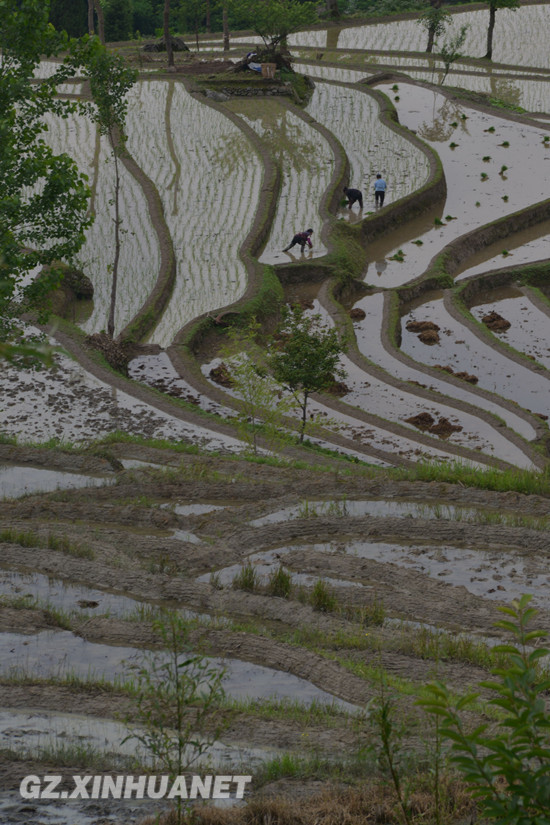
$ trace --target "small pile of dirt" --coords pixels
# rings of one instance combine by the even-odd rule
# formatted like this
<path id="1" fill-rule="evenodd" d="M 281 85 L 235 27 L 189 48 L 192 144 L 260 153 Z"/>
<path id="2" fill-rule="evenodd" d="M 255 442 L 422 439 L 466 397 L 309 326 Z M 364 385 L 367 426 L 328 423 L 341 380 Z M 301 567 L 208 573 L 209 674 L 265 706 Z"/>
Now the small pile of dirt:
<path id="1" fill-rule="evenodd" d="M 454 432 L 458 432 L 462 430 L 462 426 L 454 425 L 445 417 L 441 417 L 436 424 L 434 417 L 429 412 L 423 412 L 404 420 L 408 423 L 410 423 L 421 431 L 425 431 L 443 438 L 448 438 Z"/>
<path id="2" fill-rule="evenodd" d="M 419 429 L 423 431 L 429 430 L 434 425 L 435 421 L 432 415 L 426 412 L 423 412 L 404 420 L 411 424 Z"/>
<path id="3" fill-rule="evenodd" d="M 126 376 L 128 375 L 128 368 L 129 356 L 125 349 L 116 341 L 110 337 L 107 333 L 102 332 L 100 333 L 95 333 L 86 337 L 84 343 L 87 348 L 97 350 L 102 353 L 106 361 L 112 368 Z"/>
<path id="4" fill-rule="evenodd" d="M 336 396 L 341 397 L 349 393 L 350 389 L 344 382 L 340 381 L 334 381 L 334 383 L 327 388 L 327 392 L 332 395 Z"/>
<path id="5" fill-rule="evenodd" d="M 482 322 L 493 332 L 503 332 L 510 328 L 512 324 L 495 311 L 492 311 L 482 318 Z"/>
<path id="6" fill-rule="evenodd" d="M 469 383 L 473 384 L 477 384 L 479 379 L 476 375 L 467 373 L 466 371 L 456 372 L 455 375 L 456 377 L 461 379 Z"/>
<path id="7" fill-rule="evenodd" d="M 440 339 L 439 334 L 436 330 L 432 329 L 427 329 L 419 334 L 418 338 L 421 342 L 426 344 L 431 345 L 438 343 Z"/>
<path id="8" fill-rule="evenodd" d="M 358 307 L 354 307 L 356 308 L 351 309 L 349 313 L 349 317 L 353 320 L 363 320 L 366 316 L 366 312 L 362 309 Z"/>
<path id="9" fill-rule="evenodd" d="M 462 431 L 463 427 L 459 425 L 453 425 L 446 417 L 440 417 L 439 422 L 430 428 L 430 433 L 438 436 L 442 438 L 447 438 L 454 432 L 458 432 Z"/>
<path id="10" fill-rule="evenodd" d="M 226 364 L 222 362 L 216 367 L 211 369 L 208 376 L 215 382 L 225 387 L 229 388 L 233 386 L 233 380 Z"/>
<path id="11" fill-rule="evenodd" d="M 533 413 L 535 416 L 542 420 L 547 421 L 549 418 L 549 416 L 541 413 Z"/>
<path id="12" fill-rule="evenodd" d="M 406 325 L 406 329 L 413 332 L 422 332 L 430 330 L 437 332 L 440 330 L 439 326 L 433 322 L 429 321 L 417 321 L 409 320 Z"/>
<path id="13" fill-rule="evenodd" d="M 477 384 L 479 379 L 476 375 L 470 374 L 465 371 L 461 371 L 455 373 L 453 368 L 449 365 L 435 365 L 436 368 L 449 374 L 451 374 L 460 379 L 472 384 Z"/>

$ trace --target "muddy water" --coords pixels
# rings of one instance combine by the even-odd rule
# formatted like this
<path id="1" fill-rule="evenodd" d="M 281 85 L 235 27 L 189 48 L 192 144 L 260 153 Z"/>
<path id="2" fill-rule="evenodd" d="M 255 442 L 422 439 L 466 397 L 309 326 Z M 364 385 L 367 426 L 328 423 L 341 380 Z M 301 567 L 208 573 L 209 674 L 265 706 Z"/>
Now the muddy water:
<path id="1" fill-rule="evenodd" d="M 354 322 L 355 335 L 360 350 L 367 358 L 383 367 L 392 375 L 404 381 L 415 381 L 435 391 L 470 403 L 496 415 L 503 419 L 507 425 L 528 440 L 532 440 L 537 436 L 534 427 L 524 419 L 493 401 L 488 400 L 469 390 L 469 386 L 464 381 L 464 387 L 457 387 L 444 379 L 444 373 L 441 378 L 434 377 L 401 362 L 384 348 L 382 341 L 383 304 L 386 299 L 382 292 L 360 299 L 354 306 L 362 309 L 367 314 L 364 320 Z M 518 447 L 510 442 L 501 431 L 495 429 L 479 418 L 480 432 L 492 445 L 496 456 L 517 466 L 532 467 L 532 463 Z M 434 298 L 441 298 L 443 293 L 432 293 Z"/>
<path id="2" fill-rule="evenodd" d="M 509 289 L 507 290 L 495 290 L 488 301 L 486 296 L 479 296 L 475 304 L 470 308 L 473 315 L 479 321 L 490 312 L 495 311 L 512 324 L 505 332 L 495 332 L 496 336 L 514 348 L 528 355 L 550 370 L 550 349 L 549 345 L 550 317 L 550 305 L 547 314 L 532 303 L 527 295 L 518 290 Z"/>
<path id="3" fill-rule="evenodd" d="M 497 455 L 499 451 L 504 451 L 523 466 L 531 466 L 531 462 L 521 451 L 514 447 L 499 433 L 492 427 L 472 414 L 452 407 L 444 403 L 421 398 L 415 394 L 387 383 L 360 368 L 346 356 L 342 356 L 340 361 L 347 374 L 345 382 L 349 390 L 343 398 L 346 403 L 400 424 L 416 432 L 415 426 L 406 420 L 421 412 L 428 412 L 437 422 L 441 416 L 447 418 L 453 425 L 460 426 L 463 430 L 452 432 L 446 440 L 438 438 L 436 444 L 442 444 L 445 440 L 492 455 Z M 333 322 L 319 302 L 314 299 L 312 312 L 319 312 L 324 322 L 332 326 Z M 380 307 L 384 296 L 380 294 L 372 297 Z"/>
<path id="4" fill-rule="evenodd" d="M 442 214 L 443 226 L 435 226 L 409 241 L 396 240 L 389 250 L 384 242 L 370 248 L 371 260 L 384 260 L 385 268 L 377 279 L 367 270 L 366 279 L 384 287 L 395 287 L 418 277 L 426 268 L 433 256 L 452 240 L 468 231 L 547 197 L 544 170 L 550 163 L 550 148 L 546 148 L 542 141 L 543 131 L 472 110 L 427 89 L 411 86 L 400 82 L 398 91 L 399 101 L 394 103 L 398 111 L 400 121 L 434 147 L 442 161 L 447 183 L 447 196 Z M 390 85 L 380 85 L 379 89 L 394 99 L 395 93 Z M 404 253 L 402 261 L 389 260 L 400 250 Z M 508 167 L 505 176 L 499 174 L 503 165 Z M 421 240 L 422 244 L 415 244 L 413 240 Z"/>
<path id="5" fill-rule="evenodd" d="M 130 395 L 103 382 L 88 373 L 73 360 L 58 353 L 55 358 L 55 369 L 44 369 L 31 373 L 24 373 L 12 367 L 4 366 L 0 378 L 0 393 L 2 397 L 3 416 L 1 424 L 1 433 L 17 436 L 20 443 L 53 439 L 81 443 L 95 440 L 116 429 L 137 435 L 187 441 L 201 445 L 205 449 L 225 449 L 238 452 L 243 445 L 237 439 L 219 434 L 205 427 L 192 424 L 160 411 L 153 406 L 137 400 Z"/>
<path id="6" fill-rule="evenodd" d="M 314 399 L 310 399 L 308 406 L 310 414 L 315 415 L 322 426 L 339 433 L 366 446 L 371 446 L 388 454 L 389 463 L 391 464 L 391 456 L 396 453 L 412 460 L 449 460 L 449 454 L 442 449 L 419 443 L 396 434 L 388 429 L 369 424 L 353 416 L 353 407 L 349 406 L 346 411 L 336 410 Z M 315 443 L 380 466 L 389 466 L 383 459 L 366 455 L 349 448 L 334 445 L 314 435 L 308 437 Z M 208 378 L 210 369 L 220 363 L 219 358 L 201 366 L 204 375 Z M 469 466 L 477 464 L 466 459 L 460 459 Z M 386 385 L 379 382 L 381 389 L 387 389 Z M 226 389 L 230 394 L 235 395 L 234 391 Z"/>
<path id="7" fill-rule="evenodd" d="M 462 269 L 455 280 L 460 281 L 472 276 L 509 266 L 514 266 L 539 260 L 550 258 L 550 221 L 545 221 L 526 230 L 510 235 L 504 240 L 490 245 L 468 259 L 467 268 Z M 510 254 L 503 254 L 504 251 Z"/>
<path id="8" fill-rule="evenodd" d="M 38 572 L 23 572 L 12 570 L 0 569 L 0 597 L 21 598 L 38 601 L 68 612 L 78 613 L 85 611 L 91 614 L 109 615 L 122 617 L 135 612 L 138 606 L 147 604 L 122 595 L 50 578 Z"/>
<path id="9" fill-rule="evenodd" d="M 449 314 L 443 304 L 441 299 L 428 302 L 404 315 L 402 319 L 402 350 L 414 358 L 430 365 L 449 365 L 456 371 L 465 371 L 478 377 L 480 386 L 518 403 L 522 407 L 536 413 L 547 414 L 550 407 L 550 381 L 542 374 L 538 374 L 521 365 L 514 362 L 478 338 L 466 327 Z M 440 343 L 430 346 L 419 341 L 418 335 L 405 329 L 409 319 L 418 321 L 429 320 L 439 325 Z"/>
<path id="10" fill-rule="evenodd" d="M 44 631 L 31 635 L 0 633 L 0 672 L 6 675 L 24 673 L 39 677 L 62 677 L 71 673 L 84 679 L 131 680 L 133 671 L 142 661 L 142 651 L 137 648 L 101 644 L 87 641 L 67 631 Z M 344 708 L 350 706 L 306 680 L 291 674 L 236 659 L 224 659 L 206 656 L 206 661 L 215 667 L 226 671 L 223 681 L 224 690 L 230 697 L 262 699 L 273 697 L 279 699 L 293 699 L 308 705 L 315 701 L 327 704 L 336 703 Z"/>
<path id="11" fill-rule="evenodd" d="M 113 482 L 115 478 L 107 476 L 93 476 L 67 472 L 63 472 L 28 466 L 19 466 L 7 463 L 0 465 L 0 499 L 9 499 L 40 492 L 49 492 L 61 489 L 76 489 L 84 487 L 103 486 Z"/>
<path id="12" fill-rule="evenodd" d="M 457 519 L 463 521 L 474 521 L 476 515 L 486 511 L 473 508 L 457 507 L 449 503 L 440 502 L 436 504 L 382 499 L 358 500 L 341 499 L 343 500 L 317 500 L 311 501 L 305 500 L 299 504 L 290 506 L 266 515 L 250 522 L 251 526 L 258 527 L 268 524 L 279 523 L 298 518 L 339 517 L 343 518 L 364 516 L 391 517 L 409 517 L 425 519 Z"/>
<path id="13" fill-rule="evenodd" d="M 536 605 L 546 607 L 550 594 L 550 578 L 545 560 L 530 557 L 526 559 L 511 552 L 475 550 L 445 545 L 433 546 L 354 541 L 285 546 L 253 554 L 245 561 L 253 566 L 260 582 L 265 584 L 271 575 L 282 565 L 291 576 L 294 584 L 314 585 L 320 578 L 329 585 L 337 588 L 362 586 L 370 590 L 375 589 L 374 585 L 361 585 L 357 582 L 345 579 L 345 573 L 341 578 L 295 573 L 292 566 L 292 556 L 293 552 L 306 553 L 346 554 L 350 556 L 413 569 L 439 581 L 447 583 L 455 587 L 464 587 L 473 594 L 484 598 L 508 601 L 525 593 L 531 594 Z M 244 565 L 240 563 L 217 571 L 221 583 L 228 586 L 242 570 Z M 208 580 L 205 575 L 198 580 Z"/>
<path id="14" fill-rule="evenodd" d="M 200 393 L 179 376 L 166 352 L 161 352 L 156 355 L 145 355 L 134 358 L 128 365 L 129 377 L 144 383 L 169 395 L 181 398 L 195 405 L 201 409 L 226 417 L 233 417 L 236 413 L 229 408 L 221 405 Z"/>
<path id="15" fill-rule="evenodd" d="M 136 757 L 141 764 L 148 765 L 153 764 L 151 755 L 134 739 L 122 742 L 128 735 L 129 729 L 123 724 L 110 719 L 77 714 L 61 713 L 30 709 L 13 711 L 14 710 L 0 710 L 0 741 L 3 747 L 25 752 L 29 750 L 36 753 L 45 748 L 62 744 L 66 746 L 81 744 L 103 753 L 107 753 L 122 757 Z M 231 764 L 241 764 L 250 759 L 252 768 L 258 768 L 263 760 L 277 751 L 269 749 L 226 745 L 218 741 L 208 748 L 197 764 L 205 764 L 210 763 L 218 767 Z"/>
<path id="16" fill-rule="evenodd" d="M 317 130 L 274 100 L 256 99 L 252 101 L 233 101 L 226 106 L 238 115 L 255 130 L 282 171 L 283 179 L 270 234 L 260 260 L 265 263 L 287 263 L 291 261 L 318 257 L 326 254 L 327 250 L 320 238 L 322 223 L 318 209 L 321 199 L 329 184 L 334 166 L 334 156 L 328 143 Z M 290 243 L 295 233 L 304 231 L 311 226 L 313 249 L 306 248 L 305 256 L 301 255 L 299 245 L 285 254 L 282 250 Z"/>

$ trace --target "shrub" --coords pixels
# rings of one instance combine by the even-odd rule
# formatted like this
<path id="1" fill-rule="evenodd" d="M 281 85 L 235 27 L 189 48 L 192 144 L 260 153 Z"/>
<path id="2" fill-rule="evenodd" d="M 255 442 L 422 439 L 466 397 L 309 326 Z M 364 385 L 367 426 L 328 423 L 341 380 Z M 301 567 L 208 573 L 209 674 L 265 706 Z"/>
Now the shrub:
<path id="1" fill-rule="evenodd" d="M 292 590 L 292 575 L 280 565 L 278 569 L 270 574 L 267 587 L 267 593 L 272 596 L 285 598 L 289 598 Z"/>
<path id="2" fill-rule="evenodd" d="M 450 758 L 457 765 L 481 806 L 481 819 L 493 820 L 501 825 L 547 825 L 550 821 L 548 814 L 550 807 L 550 714 L 546 706 L 545 697 L 550 689 L 550 678 L 540 669 L 539 660 L 550 653 L 549 649 L 532 647 L 533 643 L 548 634 L 541 630 L 528 631 L 527 627 L 537 611 L 529 607 L 531 596 L 525 595 L 508 607 L 498 609 L 510 618 L 496 624 L 513 635 L 517 643 L 497 646 L 493 652 L 506 655 L 506 664 L 491 669 L 496 681 L 481 682 L 480 686 L 495 692 L 488 704 L 499 711 L 500 719 L 496 730 L 488 730 L 488 723 L 480 724 L 472 730 L 461 714 L 468 710 L 479 694 L 471 694 L 455 699 L 444 684 L 437 682 L 428 686 L 430 698 L 419 702 L 427 711 L 441 717 L 441 735 L 451 743 Z"/>

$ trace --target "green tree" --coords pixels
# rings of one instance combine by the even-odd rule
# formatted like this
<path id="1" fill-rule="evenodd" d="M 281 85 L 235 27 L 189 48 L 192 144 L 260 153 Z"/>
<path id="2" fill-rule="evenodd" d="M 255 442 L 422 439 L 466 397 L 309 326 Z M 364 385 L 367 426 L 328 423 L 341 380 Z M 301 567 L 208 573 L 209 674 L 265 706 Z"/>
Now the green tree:
<path id="1" fill-rule="evenodd" d="M 520 0 L 490 0 L 489 4 L 489 22 L 487 34 L 487 49 L 485 59 L 491 60 L 493 51 L 493 36 L 496 19 L 496 11 L 504 8 L 512 10 L 517 10 L 520 6 Z"/>
<path id="2" fill-rule="evenodd" d="M 479 694 L 469 694 L 456 700 L 444 684 L 436 682 L 428 686 L 430 698 L 419 702 L 429 712 L 441 717 L 441 733 L 451 746 L 450 758 L 459 769 L 481 807 L 481 818 L 493 820 L 500 825 L 550 825 L 550 718 L 546 698 L 550 689 L 549 673 L 540 667 L 541 658 L 549 656 L 550 650 L 535 645 L 548 634 L 540 630 L 527 630 L 537 611 L 528 606 L 532 596 L 524 595 L 510 606 L 498 609 L 510 618 L 499 621 L 496 625 L 514 635 L 516 643 L 497 646 L 493 652 L 508 656 L 507 665 L 492 669 L 495 681 L 482 682 L 480 686 L 494 693 L 488 704 L 500 715 L 496 731 L 485 722 L 472 729 L 463 716 L 469 710 Z"/>
<path id="3" fill-rule="evenodd" d="M 230 373 L 233 388 L 236 392 L 239 409 L 237 420 L 240 438 L 248 444 L 252 454 L 258 454 L 258 439 L 261 434 L 269 449 L 275 451 L 284 439 L 284 416 L 292 411 L 295 405 L 291 399 L 283 397 L 281 389 L 269 374 L 266 368 L 260 362 L 259 350 L 255 343 L 261 326 L 253 319 L 244 331 L 233 329 L 229 331 L 230 345 L 221 353 Z M 258 357 L 254 357 L 255 349 Z"/>
<path id="4" fill-rule="evenodd" d="M 320 325 L 320 315 L 306 316 L 299 307 L 295 306 L 290 310 L 285 312 L 282 325 L 279 331 L 279 348 L 272 348 L 270 363 L 275 379 L 291 392 L 301 411 L 300 443 L 303 439 L 307 420 L 307 405 L 310 393 L 326 390 L 333 384 L 336 378 L 345 378 L 345 371 L 338 366 L 340 357 L 345 348 L 345 343 L 335 329 L 328 329 Z"/>
<path id="5" fill-rule="evenodd" d="M 112 267 L 112 281 L 110 305 L 107 327 L 107 331 L 110 337 L 114 336 L 119 261 L 121 246 L 121 232 L 122 220 L 120 212 L 121 187 L 120 168 L 120 159 L 125 150 L 125 121 L 128 102 L 127 93 L 135 82 L 138 73 L 127 67 L 123 58 L 119 55 L 108 52 L 96 37 L 87 40 L 75 53 L 73 60 L 74 64 L 80 65 L 85 77 L 89 80 L 93 104 L 86 109 L 98 126 L 101 134 L 108 138 L 114 163 L 114 257 Z"/>
<path id="6" fill-rule="evenodd" d="M 231 5 L 232 11 L 246 22 L 249 27 L 260 36 L 268 53 L 274 54 L 286 40 L 288 35 L 315 22 L 316 18 L 316 4 L 312 2 L 299 2 L 299 0 L 254 0 L 232 0 Z"/>
<path id="7" fill-rule="evenodd" d="M 163 612 L 153 623 L 153 630 L 159 635 L 163 649 L 162 653 L 147 653 L 139 667 L 134 688 L 134 708 L 124 721 L 131 731 L 124 741 L 135 740 L 145 747 L 158 766 L 169 774 L 172 780 L 184 774 L 211 746 L 228 722 L 226 713 L 222 722 L 220 707 L 225 694 L 222 685 L 224 671 L 212 665 L 202 656 L 189 651 L 187 626 L 184 618 L 176 612 Z M 182 808 L 181 797 L 177 797 L 177 822 L 182 822 Z"/>
<path id="8" fill-rule="evenodd" d="M 107 41 L 121 41 L 129 39 L 133 33 L 133 13 L 132 0 L 110 0 L 105 5 L 105 34 Z"/>
<path id="9" fill-rule="evenodd" d="M 440 54 L 444 64 L 445 69 L 440 82 L 442 86 L 450 70 L 452 64 L 462 57 L 462 47 L 465 43 L 468 27 L 467 25 L 463 25 L 459 32 L 443 43 L 440 49 Z"/>
<path id="10" fill-rule="evenodd" d="M 47 295 L 57 285 L 60 275 L 54 264 L 61 259 L 70 259 L 82 245 L 89 220 L 86 216 L 89 192 L 85 177 L 79 173 L 74 161 L 66 154 L 56 155 L 44 140 L 45 115 L 49 113 L 66 116 L 75 105 L 56 98 L 57 84 L 69 74 L 65 69 L 38 83 L 34 82 L 34 74 L 42 56 L 55 57 L 70 46 L 66 33 L 56 32 L 48 22 L 49 4 L 41 0 L 0 0 L 0 47 L 2 54 L 0 65 L 0 181 L 0 341 L 4 343 L 3 354 L 7 355 L 21 333 L 17 319 L 25 312 L 39 310 L 39 319 L 44 320 L 47 314 Z M 39 271 L 41 267 L 48 267 L 48 275 L 32 278 L 32 270 Z"/>
<path id="11" fill-rule="evenodd" d="M 87 31 L 87 0 L 51 0 L 49 20 L 56 29 L 61 30 L 65 30 L 71 37 L 82 37 Z"/>
<path id="12" fill-rule="evenodd" d="M 426 49 L 426 53 L 432 52 L 435 39 L 442 35 L 450 21 L 450 15 L 445 9 L 441 8 L 440 0 L 436 0 L 437 4 L 430 5 L 428 9 L 418 18 L 418 23 L 426 29 L 428 34 L 428 40 Z"/>

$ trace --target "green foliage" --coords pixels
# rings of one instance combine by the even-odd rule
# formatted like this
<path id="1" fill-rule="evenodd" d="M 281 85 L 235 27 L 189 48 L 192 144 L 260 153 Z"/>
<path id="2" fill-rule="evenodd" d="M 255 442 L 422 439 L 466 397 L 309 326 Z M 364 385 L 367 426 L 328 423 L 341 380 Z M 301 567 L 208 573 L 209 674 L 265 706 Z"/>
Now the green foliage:
<path id="1" fill-rule="evenodd" d="M 296 306 L 285 310 L 282 324 L 279 330 L 279 348 L 272 347 L 269 361 L 276 380 L 285 386 L 293 395 L 302 412 L 300 435 L 300 441 L 303 441 L 307 418 L 307 404 L 310 393 L 325 390 L 332 385 L 336 377 L 345 378 L 345 371 L 338 366 L 340 357 L 345 347 L 344 341 L 335 329 L 328 329 L 320 325 L 320 315 L 306 316 L 300 307 Z"/>
<path id="2" fill-rule="evenodd" d="M 41 321 L 47 318 L 47 294 L 58 285 L 59 273 L 51 264 L 62 258 L 68 259 L 78 251 L 84 240 L 84 231 L 90 222 L 86 215 L 89 192 L 85 177 L 79 173 L 75 162 L 66 154 L 56 155 L 42 137 L 46 130 L 45 117 L 49 112 L 65 118 L 75 105 L 56 98 L 57 85 L 71 73 L 62 66 L 49 78 L 39 83 L 33 82 L 34 72 L 42 56 L 55 57 L 69 47 L 67 34 L 56 32 L 48 23 L 48 5 L 38 0 L 27 0 L 23 4 L 14 0 L 0 0 L 0 47 L 2 54 L 0 69 L 0 248 L 0 342 L 4 342 L 3 352 L 15 359 L 21 354 L 6 345 L 19 337 L 17 318 L 30 310 L 37 310 Z M 49 266 L 48 274 L 31 280 L 22 288 L 21 280 L 39 266 Z"/>
<path id="3" fill-rule="evenodd" d="M 229 7 L 233 14 L 246 21 L 252 30 L 260 36 L 267 50 L 273 52 L 284 42 L 288 35 L 315 22 L 316 18 L 315 9 L 317 5 L 313 2 L 299 2 L 299 0 L 264 0 L 260 3 L 255 0 L 230 0 Z"/>
<path id="4" fill-rule="evenodd" d="M 249 592 L 254 592 L 258 587 L 258 581 L 255 567 L 249 562 L 243 566 L 240 572 L 232 580 L 232 589 L 243 590 Z"/>
<path id="5" fill-rule="evenodd" d="M 428 41 L 426 51 L 431 53 L 435 39 L 441 36 L 444 32 L 451 19 L 449 12 L 445 9 L 439 6 L 430 5 L 418 19 L 418 23 L 425 28 L 428 34 Z"/>
<path id="6" fill-rule="evenodd" d="M 253 318 L 245 330 L 233 328 L 229 331 L 230 343 L 221 353 L 230 374 L 233 388 L 236 393 L 239 407 L 238 424 L 239 435 L 255 456 L 258 452 L 258 437 L 262 434 L 269 450 L 275 452 L 286 438 L 283 429 L 285 415 L 291 412 L 295 405 L 292 399 L 283 397 L 281 390 L 262 364 L 259 349 L 255 346 L 255 341 L 260 332 L 260 326 Z M 253 350 L 257 352 L 257 359 L 252 354 Z"/>
<path id="7" fill-rule="evenodd" d="M 153 621 L 153 629 L 160 637 L 164 650 L 162 654 L 147 653 L 138 669 L 134 689 L 135 708 L 124 720 L 131 731 L 124 741 L 135 740 L 147 749 L 159 767 L 173 778 L 180 776 L 194 764 L 219 736 L 222 729 L 219 709 L 224 697 L 222 682 L 224 671 L 213 668 L 204 657 L 191 653 L 188 647 L 188 628 L 185 618 L 174 612 L 164 612 Z M 178 798 L 177 821 L 181 822 L 181 798 Z"/>
<path id="8" fill-rule="evenodd" d="M 105 22 L 105 34 L 107 41 L 119 41 L 129 39 L 133 33 L 133 7 L 132 0 L 106 0 L 104 16 Z"/>
<path id="9" fill-rule="evenodd" d="M 292 575 L 280 565 L 277 570 L 270 574 L 266 590 L 267 594 L 276 597 L 289 598 L 292 591 Z"/>
<path id="10" fill-rule="evenodd" d="M 309 601 L 314 610 L 321 612 L 334 612 L 338 606 L 338 600 L 334 594 L 323 580 L 319 579 L 315 584 L 310 594 Z"/>
<path id="11" fill-rule="evenodd" d="M 440 83 L 443 85 L 452 64 L 461 58 L 462 54 L 461 50 L 465 42 L 468 29 L 468 25 L 463 25 L 457 33 L 442 44 L 440 48 L 440 55 L 443 61 L 445 69 Z"/>
<path id="12" fill-rule="evenodd" d="M 471 729 L 463 716 L 479 694 L 471 694 L 452 700 L 449 688 L 437 681 L 429 686 L 429 698 L 419 702 L 427 711 L 440 717 L 442 734 L 451 744 L 451 760 L 456 764 L 480 805 L 482 817 L 504 825 L 548 825 L 550 819 L 550 716 L 544 699 L 550 688 L 550 680 L 545 672 L 541 675 L 540 660 L 550 654 L 550 650 L 536 646 L 539 640 L 547 636 L 544 631 L 527 629 L 537 611 L 528 606 L 532 596 L 525 595 L 508 607 L 498 608 L 507 617 L 496 624 L 515 638 L 515 643 L 496 646 L 495 653 L 507 656 L 507 663 L 493 669 L 494 681 L 482 682 L 480 686 L 494 693 L 488 704 L 500 712 L 500 720 L 496 732 L 483 723 Z"/>

